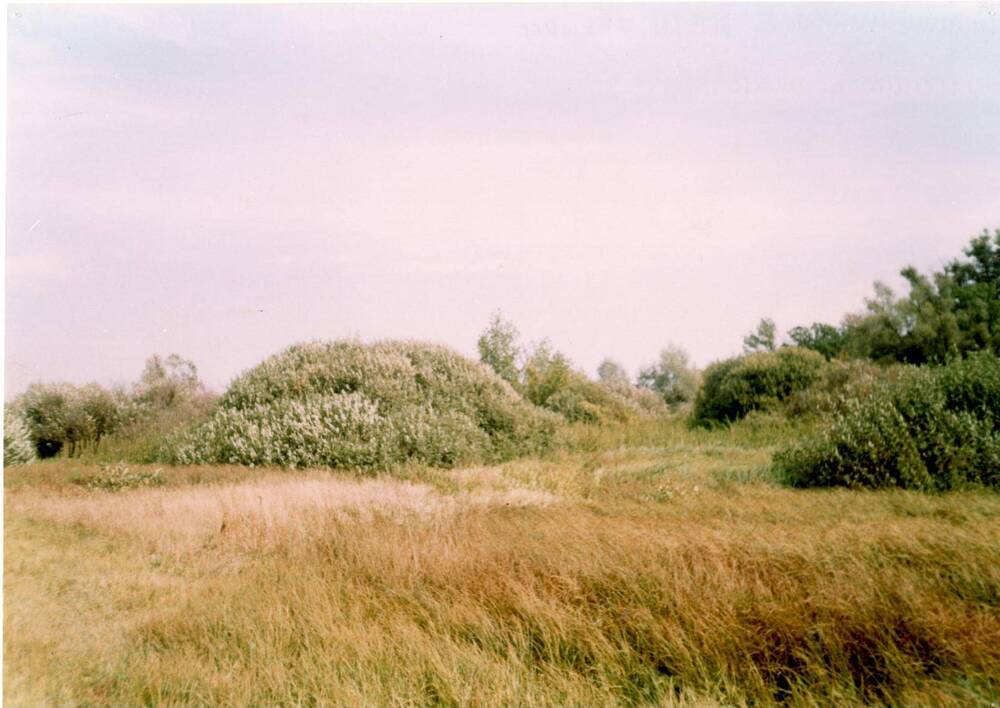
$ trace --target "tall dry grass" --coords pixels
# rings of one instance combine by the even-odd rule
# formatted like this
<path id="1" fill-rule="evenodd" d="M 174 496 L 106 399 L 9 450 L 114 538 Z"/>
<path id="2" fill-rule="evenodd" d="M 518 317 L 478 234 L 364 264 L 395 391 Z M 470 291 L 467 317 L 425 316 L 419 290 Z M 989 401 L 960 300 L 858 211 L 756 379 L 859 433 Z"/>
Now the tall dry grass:
<path id="1" fill-rule="evenodd" d="M 641 444 L 456 471 L 403 470 L 408 479 L 363 479 L 344 474 L 255 472 L 243 483 L 181 468 L 164 470 L 168 486 L 113 494 L 87 491 L 72 481 L 82 470 L 41 466 L 49 475 L 40 486 L 12 477 L 7 488 L 5 695 L 7 705 L 773 705 L 989 705 L 1000 688 L 1000 495 L 970 492 L 936 496 L 910 492 L 800 491 L 775 486 L 766 476 L 768 452 L 732 437 L 679 438 L 677 430 L 649 431 Z"/>

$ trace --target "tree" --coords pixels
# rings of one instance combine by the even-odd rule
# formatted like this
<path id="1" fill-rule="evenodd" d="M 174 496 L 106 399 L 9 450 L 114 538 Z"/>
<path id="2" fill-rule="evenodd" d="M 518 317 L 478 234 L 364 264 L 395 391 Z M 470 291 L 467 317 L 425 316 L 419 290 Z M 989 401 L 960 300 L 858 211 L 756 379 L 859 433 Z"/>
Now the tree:
<path id="1" fill-rule="evenodd" d="M 573 374 L 572 365 L 566 356 L 553 349 L 548 340 L 543 340 L 534 346 L 525 364 L 522 376 L 524 396 L 536 405 L 544 407 L 550 398 L 555 394 L 568 388 Z"/>
<path id="2" fill-rule="evenodd" d="M 774 351 L 776 347 L 776 326 L 773 320 L 769 318 L 764 318 L 759 323 L 756 329 L 743 339 L 743 348 L 745 354 L 763 351 Z"/>
<path id="3" fill-rule="evenodd" d="M 598 367 L 598 377 L 601 382 L 614 389 L 623 389 L 631 387 L 631 383 L 625 369 L 617 362 L 607 357 Z"/>
<path id="4" fill-rule="evenodd" d="M 825 323 L 815 322 L 809 327 L 801 326 L 794 327 L 788 331 L 789 337 L 796 346 L 814 350 L 821 354 L 828 360 L 837 357 L 844 349 L 846 345 L 846 336 L 842 329 Z"/>
<path id="5" fill-rule="evenodd" d="M 675 345 L 671 345 L 661 351 L 657 362 L 642 369 L 639 374 L 638 381 L 639 386 L 654 391 L 659 394 L 668 405 L 675 407 L 682 403 L 693 399 L 697 391 L 698 381 L 696 371 L 690 366 L 688 352 Z"/>
<path id="6" fill-rule="evenodd" d="M 175 354 L 171 354 L 164 359 L 155 353 L 147 359 L 144 369 L 136 388 L 136 399 L 156 409 L 163 409 L 172 407 L 202 391 L 203 387 L 197 375 L 197 369 L 194 363 Z"/>
<path id="7" fill-rule="evenodd" d="M 521 353 L 518 343 L 519 333 L 515 326 L 510 321 L 504 320 L 500 312 L 496 312 L 493 316 L 489 325 L 480 336 L 477 342 L 477 346 L 481 361 L 489 366 L 502 378 L 512 385 L 517 386 L 521 375 L 518 364 Z"/>
<path id="8" fill-rule="evenodd" d="M 1000 355 L 1000 228 L 991 236 L 987 230 L 973 239 L 964 251 L 967 260 L 956 259 L 946 266 L 943 275 L 947 276 L 948 298 L 951 302 L 956 325 L 960 335 L 958 347 L 962 354 L 981 349 L 988 349 Z M 939 291 L 942 283 L 939 279 Z"/>

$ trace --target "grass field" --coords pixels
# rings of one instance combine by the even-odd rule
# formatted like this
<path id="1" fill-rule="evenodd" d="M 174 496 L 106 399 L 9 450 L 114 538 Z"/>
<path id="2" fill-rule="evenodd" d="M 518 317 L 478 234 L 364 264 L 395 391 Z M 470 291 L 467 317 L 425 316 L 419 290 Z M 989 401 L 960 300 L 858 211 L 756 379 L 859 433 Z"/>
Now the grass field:
<path id="1" fill-rule="evenodd" d="M 443 471 L 412 467 L 387 476 L 214 467 L 162 468 L 162 485 L 112 493 L 89 488 L 100 467 L 64 460 L 8 469 L 5 474 L 4 703 L 8 706 L 71 705 L 773 705 L 990 705 L 1000 702 L 1000 497 L 992 492 L 808 491 L 783 488 L 768 472 L 774 445 L 799 432 L 793 427 L 753 418 L 727 431 L 690 431 L 678 420 L 651 421 L 626 427 L 571 429 L 551 456 L 496 466 Z"/>

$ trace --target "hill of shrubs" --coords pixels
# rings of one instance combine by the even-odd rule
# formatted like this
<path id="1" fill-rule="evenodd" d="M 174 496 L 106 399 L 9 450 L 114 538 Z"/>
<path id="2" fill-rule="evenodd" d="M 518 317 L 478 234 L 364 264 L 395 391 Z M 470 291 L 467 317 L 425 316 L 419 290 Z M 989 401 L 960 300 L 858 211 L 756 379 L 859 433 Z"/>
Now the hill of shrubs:
<path id="1" fill-rule="evenodd" d="M 774 467 L 793 486 L 898 486 L 923 489 L 949 489 L 969 484 L 999 486 L 1000 344 L 1000 231 L 973 238 L 964 255 L 928 277 L 904 268 L 911 292 L 900 299 L 879 283 L 865 313 L 845 316 L 842 326 L 817 323 L 788 331 L 793 345 L 778 345 L 776 324 L 767 318 L 744 341 L 744 355 L 713 363 L 701 373 L 689 365 L 685 351 L 670 346 L 633 381 L 619 364 L 605 359 L 593 381 L 545 341 L 522 349 L 516 328 L 497 314 L 478 340 L 479 363 L 443 347 L 413 342 L 319 342 L 293 346 L 237 378 L 217 403 L 200 387 L 193 364 L 175 356 L 149 359 L 141 380 L 130 389 L 105 390 L 96 385 L 35 384 L 5 408 L 4 463 L 17 464 L 52 455 L 78 456 L 105 447 L 134 461 L 164 460 L 187 463 L 384 468 L 411 460 L 435 466 L 497 461 L 548 450 L 559 424 L 608 424 L 690 410 L 689 423 L 702 428 L 733 424 L 752 414 L 810 419 L 819 432 L 775 454 Z"/>
<path id="2" fill-rule="evenodd" d="M 450 466 L 465 462 L 493 462 L 542 451 L 550 446 L 559 418 L 526 402 L 510 385 L 485 366 L 438 345 L 397 341 L 366 344 L 356 341 L 298 344 L 272 357 L 237 378 L 221 398 L 212 416 L 179 439 L 174 447 L 174 461 L 181 463 L 225 463 L 299 468 L 324 466 L 381 469 L 411 460 L 437 466 Z"/>

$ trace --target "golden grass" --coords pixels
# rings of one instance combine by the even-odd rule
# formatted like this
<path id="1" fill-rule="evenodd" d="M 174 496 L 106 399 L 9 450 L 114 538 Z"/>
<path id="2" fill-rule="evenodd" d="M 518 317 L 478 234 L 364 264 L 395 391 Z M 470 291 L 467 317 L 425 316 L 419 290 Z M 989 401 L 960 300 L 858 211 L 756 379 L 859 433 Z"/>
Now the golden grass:
<path id="1" fill-rule="evenodd" d="M 12 496 L 7 508 L 14 516 L 40 519 L 64 525 L 76 525 L 102 533 L 130 537 L 142 542 L 150 551 L 177 556 L 189 554 L 213 543 L 235 544 L 245 550 L 260 550 L 290 543 L 308 542 L 331 517 L 360 521 L 383 515 L 402 523 L 408 515 L 437 516 L 480 507 L 503 506 L 507 507 L 546 506 L 557 500 L 547 492 L 519 488 L 498 490 L 478 489 L 445 496 L 429 485 L 388 479 L 346 479 L 320 472 L 307 477 L 276 473 L 251 482 L 194 487 L 143 489 L 113 493 L 80 492 L 54 496 L 25 490 Z"/>
<path id="2" fill-rule="evenodd" d="M 663 422 L 660 430 L 598 432 L 605 447 L 501 465 L 448 471 L 408 469 L 389 479 L 325 473 L 232 472 L 166 468 L 167 487 L 115 493 L 86 491 L 71 480 L 92 470 L 55 463 L 15 472 L 6 480 L 5 599 L 5 705 L 735 705 L 988 705 L 1000 690 L 1000 496 L 989 492 L 930 495 L 906 492 L 804 491 L 781 488 L 766 475 L 769 450 L 740 432 L 686 433 Z"/>

